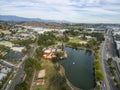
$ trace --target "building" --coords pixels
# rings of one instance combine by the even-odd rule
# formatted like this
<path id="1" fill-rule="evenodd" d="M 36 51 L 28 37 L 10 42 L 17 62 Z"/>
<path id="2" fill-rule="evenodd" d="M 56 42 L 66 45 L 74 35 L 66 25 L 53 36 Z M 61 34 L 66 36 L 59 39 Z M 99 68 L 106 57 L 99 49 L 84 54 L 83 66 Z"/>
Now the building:
<path id="1" fill-rule="evenodd" d="M 11 47 L 12 50 L 17 52 L 21 52 L 26 49 L 25 48 L 25 47 Z"/>
<path id="2" fill-rule="evenodd" d="M 120 47 L 120 41 L 115 40 L 117 48 L 118 50 Z"/>
<path id="3" fill-rule="evenodd" d="M 1 80 L 8 75 L 6 74 L 11 71 L 11 68 L 6 67 L 0 64 L 0 83 L 2 83 Z"/>
<path id="4" fill-rule="evenodd" d="M 0 45 L 3 45 L 8 47 L 12 47 L 13 45 L 13 43 L 6 41 L 0 41 Z"/>
<path id="5" fill-rule="evenodd" d="M 22 59 L 24 55 L 22 53 L 18 52 L 11 51 L 9 52 L 2 57 L 9 62 L 18 64 Z"/>
<path id="6" fill-rule="evenodd" d="M 113 31 L 113 36 L 120 35 L 120 29 L 116 30 Z"/>
<path id="7" fill-rule="evenodd" d="M 105 29 L 103 28 L 96 28 L 96 29 L 92 31 L 95 33 L 105 33 Z"/>
<path id="8" fill-rule="evenodd" d="M 87 41 L 81 41 L 78 43 L 83 44 L 87 44 Z"/>
<path id="9" fill-rule="evenodd" d="M 83 30 L 86 32 L 87 30 L 87 33 L 92 33 L 93 32 L 95 28 L 86 28 L 86 30 Z"/>
<path id="10" fill-rule="evenodd" d="M 6 74 L 11 71 L 11 68 L 5 67 L 4 66 L 1 70 L 1 74 L 2 73 Z"/>
<path id="11" fill-rule="evenodd" d="M 0 33 L 2 33 L 6 35 L 10 35 L 12 33 L 10 31 L 6 30 L 4 30 L 0 29 Z"/>
<path id="12" fill-rule="evenodd" d="M 47 60 L 53 60 L 56 56 L 54 54 L 56 50 L 54 49 L 47 49 L 49 50 L 45 50 L 43 56 L 44 59 Z"/>
<path id="13" fill-rule="evenodd" d="M 104 28 L 88 28 L 84 31 L 87 31 L 87 33 L 105 33 L 106 31 L 106 29 Z"/>
<path id="14" fill-rule="evenodd" d="M 120 41 L 116 40 L 115 39 L 116 47 L 117 51 L 120 58 Z"/>
<path id="15" fill-rule="evenodd" d="M 0 73 L 0 83 L 2 83 L 1 81 L 5 76 L 6 78 L 6 74 L 2 73 Z"/>
<path id="16" fill-rule="evenodd" d="M 36 85 L 44 85 L 45 81 L 44 79 L 46 71 L 44 68 L 42 71 L 41 69 L 38 73 L 37 77 L 35 81 Z"/>

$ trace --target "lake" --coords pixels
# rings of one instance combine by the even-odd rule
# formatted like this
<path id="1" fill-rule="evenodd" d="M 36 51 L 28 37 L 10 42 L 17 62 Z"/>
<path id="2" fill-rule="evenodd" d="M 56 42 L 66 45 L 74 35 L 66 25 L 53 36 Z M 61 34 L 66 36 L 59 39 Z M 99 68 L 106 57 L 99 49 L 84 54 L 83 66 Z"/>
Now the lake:
<path id="1" fill-rule="evenodd" d="M 73 85 L 78 88 L 85 90 L 89 90 L 94 88 L 95 83 L 94 79 L 95 79 L 93 72 L 94 73 L 93 67 L 94 59 L 94 53 L 90 51 L 86 50 L 77 50 L 72 48 L 66 47 L 65 50 L 67 51 L 68 57 L 66 59 L 62 60 L 61 61 L 62 66 L 64 67 L 66 76 L 71 83 Z"/>

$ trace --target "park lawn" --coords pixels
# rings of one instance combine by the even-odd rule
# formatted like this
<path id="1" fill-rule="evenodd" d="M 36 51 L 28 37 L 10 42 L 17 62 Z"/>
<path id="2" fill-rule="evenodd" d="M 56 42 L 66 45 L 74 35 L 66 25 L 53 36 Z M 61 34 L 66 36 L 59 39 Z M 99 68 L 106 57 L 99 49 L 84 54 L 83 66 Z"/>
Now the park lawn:
<path id="1" fill-rule="evenodd" d="M 80 42 L 80 40 L 74 37 L 69 37 L 69 42 L 76 43 Z"/>
<path id="2" fill-rule="evenodd" d="M 54 89 L 59 90 L 59 86 L 58 89 L 54 84 L 53 86 L 51 79 L 52 81 L 51 77 L 52 79 L 56 74 L 57 73 L 51 61 L 42 59 L 41 62 L 42 69 L 45 69 L 46 70 L 45 83 L 44 85 L 40 85 L 36 86 L 38 85 L 34 86 L 33 85 L 33 90 L 49 90 L 50 87 L 51 89 L 52 90 L 53 87 L 53 90 L 56 90 Z"/>
<path id="3" fill-rule="evenodd" d="M 86 40 L 81 40 L 75 37 L 69 37 L 69 43 L 86 43 L 84 42 L 88 43 L 87 42 Z"/>

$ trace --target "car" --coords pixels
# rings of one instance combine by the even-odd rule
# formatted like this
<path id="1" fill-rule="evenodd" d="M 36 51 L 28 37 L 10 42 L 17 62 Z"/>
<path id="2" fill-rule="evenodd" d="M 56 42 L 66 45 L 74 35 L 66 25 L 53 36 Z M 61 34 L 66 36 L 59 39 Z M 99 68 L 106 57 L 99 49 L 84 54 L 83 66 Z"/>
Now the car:
<path id="1" fill-rule="evenodd" d="M 8 84 L 11 84 L 12 80 L 9 80 Z"/>

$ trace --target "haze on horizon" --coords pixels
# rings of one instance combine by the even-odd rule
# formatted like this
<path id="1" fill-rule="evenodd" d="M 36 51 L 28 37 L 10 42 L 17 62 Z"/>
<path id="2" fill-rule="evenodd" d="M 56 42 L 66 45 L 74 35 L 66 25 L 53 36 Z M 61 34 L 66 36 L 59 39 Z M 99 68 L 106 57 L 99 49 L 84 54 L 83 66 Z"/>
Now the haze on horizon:
<path id="1" fill-rule="evenodd" d="M 120 0 L 23 0 L 0 0 L 0 15 L 13 15 L 30 18 L 37 18 L 53 20 L 66 20 L 71 22 L 84 23 L 120 23 Z"/>

